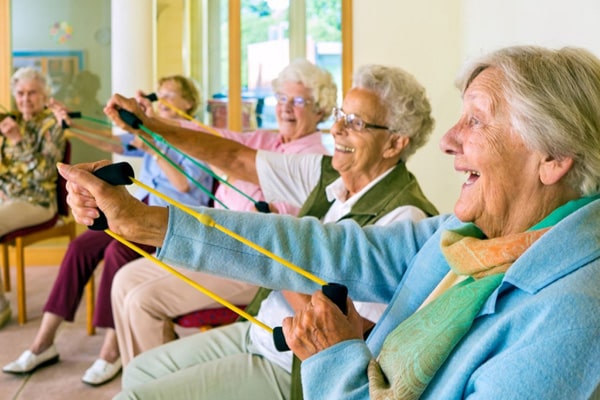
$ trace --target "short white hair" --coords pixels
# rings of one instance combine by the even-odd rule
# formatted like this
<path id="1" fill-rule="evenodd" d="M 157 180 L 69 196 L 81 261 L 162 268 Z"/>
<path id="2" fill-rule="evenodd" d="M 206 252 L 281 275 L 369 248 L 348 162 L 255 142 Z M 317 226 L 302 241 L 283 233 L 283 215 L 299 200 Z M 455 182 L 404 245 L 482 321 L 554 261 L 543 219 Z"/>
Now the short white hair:
<path id="1" fill-rule="evenodd" d="M 300 83 L 310 90 L 316 107 L 322 114 L 321 122 L 329 118 L 332 110 L 337 105 L 337 86 L 330 72 L 312 63 L 305 59 L 297 59 L 293 61 L 281 71 L 277 78 L 272 81 L 273 91 L 278 92 L 284 82 L 293 82 Z"/>
<path id="2" fill-rule="evenodd" d="M 30 81 L 35 80 L 39 82 L 45 96 L 48 98 L 51 96 L 51 81 L 49 77 L 38 69 L 31 67 L 23 67 L 19 69 L 12 75 L 10 83 L 11 87 L 11 92 L 15 97 L 16 93 L 15 92 L 18 82 L 23 81 Z"/>

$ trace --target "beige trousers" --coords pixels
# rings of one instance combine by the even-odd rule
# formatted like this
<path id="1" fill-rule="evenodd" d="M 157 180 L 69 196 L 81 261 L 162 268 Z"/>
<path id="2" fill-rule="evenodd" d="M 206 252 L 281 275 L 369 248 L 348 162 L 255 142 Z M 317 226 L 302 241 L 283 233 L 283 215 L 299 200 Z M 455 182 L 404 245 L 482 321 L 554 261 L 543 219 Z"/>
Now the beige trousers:
<path id="1" fill-rule="evenodd" d="M 172 318 L 201 309 L 221 307 L 221 305 L 149 260 L 142 258 L 129 263 L 120 269 L 114 279 L 111 294 L 112 307 L 122 364 L 127 365 L 131 359 L 140 353 L 175 339 L 175 333 Z M 176 268 L 179 272 L 233 304 L 248 304 L 257 291 L 257 286 L 182 268 Z"/>
<path id="2" fill-rule="evenodd" d="M 18 200 L 8 200 L 0 203 L 0 236 L 17 229 L 34 225 L 50 220 L 56 214 L 56 204 L 48 208 L 32 204 L 26 201 Z"/>
<path id="3" fill-rule="evenodd" d="M 0 203 L 0 236 L 13 231 L 17 229 L 38 224 L 47 221 L 53 217 L 56 212 L 56 206 L 52 206 L 48 208 L 43 207 L 38 205 L 34 205 L 26 201 L 16 200 L 8 200 Z M 2 278 L 0 275 L 0 311 L 4 310 L 8 304 L 4 294 L 3 287 Z"/>

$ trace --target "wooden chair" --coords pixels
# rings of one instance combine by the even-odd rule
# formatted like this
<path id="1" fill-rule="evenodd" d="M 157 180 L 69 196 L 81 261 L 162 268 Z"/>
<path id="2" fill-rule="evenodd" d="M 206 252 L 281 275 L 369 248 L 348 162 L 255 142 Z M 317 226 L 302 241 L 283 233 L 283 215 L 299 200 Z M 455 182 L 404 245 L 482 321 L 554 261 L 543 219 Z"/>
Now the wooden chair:
<path id="1" fill-rule="evenodd" d="M 22 326 L 27 320 L 24 249 L 28 246 L 41 241 L 65 236 L 69 238 L 69 244 L 76 236 L 76 224 L 70 214 L 66 200 L 67 196 L 66 181 L 59 175 L 57 182 L 57 196 L 58 210 L 55 216 L 50 220 L 40 224 L 15 230 L 0 237 L 0 248 L 4 286 L 4 290 L 8 292 L 11 288 L 9 265 L 9 248 L 13 247 L 15 251 L 16 266 L 18 321 Z M 95 293 L 94 288 L 94 280 L 93 275 L 86 287 L 86 298 L 88 314 L 87 319 L 87 330 L 89 335 L 93 335 L 95 330 L 92 324 L 92 317 Z M 71 144 L 67 140 L 63 162 L 69 163 L 71 154 Z"/>

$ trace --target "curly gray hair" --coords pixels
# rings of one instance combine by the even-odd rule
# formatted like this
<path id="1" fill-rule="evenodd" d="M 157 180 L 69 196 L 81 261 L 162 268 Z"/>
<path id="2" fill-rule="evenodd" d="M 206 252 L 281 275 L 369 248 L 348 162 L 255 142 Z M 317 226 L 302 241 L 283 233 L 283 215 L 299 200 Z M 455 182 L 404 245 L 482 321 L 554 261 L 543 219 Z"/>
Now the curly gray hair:
<path id="1" fill-rule="evenodd" d="M 410 138 L 409 143 L 401 154 L 401 160 L 406 161 L 410 155 L 414 154 L 416 150 L 426 144 L 433 130 L 435 123 L 431 113 L 431 107 L 424 88 L 411 74 L 399 68 L 377 65 L 363 65 L 354 74 L 354 87 L 364 88 L 377 94 L 387 111 L 386 118 L 386 124 L 392 131 Z"/>
<path id="2" fill-rule="evenodd" d="M 331 111 L 337 102 L 337 86 L 334 81 L 332 75 L 328 71 L 313 64 L 305 59 L 297 59 L 293 61 L 281 71 L 277 78 L 272 81 L 273 91 L 278 92 L 284 82 L 296 82 L 300 83 L 311 90 L 313 99 L 317 108 L 322 114 L 321 122 L 329 118 L 331 114 Z"/>
<path id="3" fill-rule="evenodd" d="M 568 157 L 573 158 L 573 166 L 566 176 L 567 183 L 582 195 L 591 195 L 600 192 L 600 105 L 600 60 L 588 51 L 580 48 L 567 47 L 556 50 L 533 46 L 514 46 L 495 51 L 467 64 L 458 76 L 456 83 L 462 94 L 476 76 L 488 67 L 499 70 L 504 76 L 502 90 L 510 109 L 512 128 L 519 134 L 530 149 L 537 150 L 558 160 Z"/>

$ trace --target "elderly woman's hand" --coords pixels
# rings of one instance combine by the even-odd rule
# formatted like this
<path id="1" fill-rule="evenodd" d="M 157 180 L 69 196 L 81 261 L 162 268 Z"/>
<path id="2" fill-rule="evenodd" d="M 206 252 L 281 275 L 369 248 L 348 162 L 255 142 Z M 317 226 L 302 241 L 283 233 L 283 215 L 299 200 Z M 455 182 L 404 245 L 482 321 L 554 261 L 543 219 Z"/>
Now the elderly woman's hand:
<path id="1" fill-rule="evenodd" d="M 168 221 L 168 210 L 164 207 L 149 207 L 131 195 L 125 187 L 111 185 L 93 175 L 92 172 L 111 163 L 106 160 L 92 163 L 80 164 L 74 166 L 58 163 L 58 171 L 67 181 L 68 196 L 67 201 L 77 222 L 90 227 L 100 215 L 100 210 L 105 214 L 108 224 L 108 229 L 129 240 L 156 246 L 162 245 Z"/>
<path id="2" fill-rule="evenodd" d="M 136 92 L 136 96 L 135 98 L 141 108 L 148 117 L 154 117 L 155 115 L 154 109 L 152 103 L 147 97 L 147 96 L 143 91 L 139 90 Z"/>
<path id="3" fill-rule="evenodd" d="M 67 107 L 62 103 L 53 98 L 51 98 L 46 105 L 53 113 L 56 119 L 60 124 L 64 123 L 69 126 L 71 125 L 71 120 L 68 114 Z"/>
<path id="4" fill-rule="evenodd" d="M 144 132 L 135 129 L 122 120 L 119 114 L 119 110 L 123 109 L 135 115 L 143 124 L 147 117 L 145 113 L 146 111 L 143 105 L 139 104 L 134 98 L 126 98 L 118 94 L 114 94 L 107 103 L 104 109 L 104 113 L 119 127 L 129 132 L 141 134 Z"/>
<path id="5" fill-rule="evenodd" d="M 287 344 L 297 357 L 303 360 L 315 354 L 340 342 L 353 339 L 362 339 L 362 331 L 363 327 L 361 318 L 349 297 L 347 301 L 348 314 L 344 315 L 339 308 L 320 291 L 316 291 L 307 306 L 293 317 L 289 317 L 284 320 L 282 326 Z"/>
<path id="6" fill-rule="evenodd" d="M 5 117 L 0 123 L 0 134 L 6 137 L 11 144 L 15 144 L 20 142 L 22 140 L 22 136 L 18 125 L 14 119 L 10 117 Z"/>

